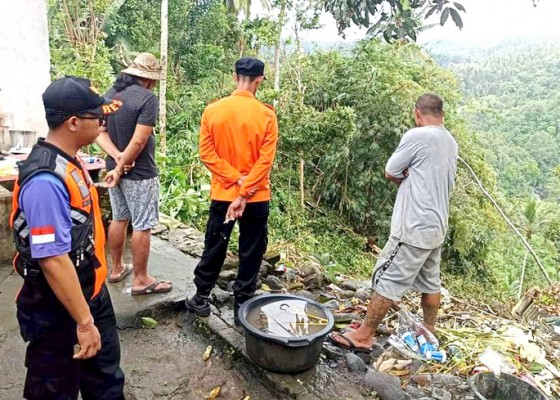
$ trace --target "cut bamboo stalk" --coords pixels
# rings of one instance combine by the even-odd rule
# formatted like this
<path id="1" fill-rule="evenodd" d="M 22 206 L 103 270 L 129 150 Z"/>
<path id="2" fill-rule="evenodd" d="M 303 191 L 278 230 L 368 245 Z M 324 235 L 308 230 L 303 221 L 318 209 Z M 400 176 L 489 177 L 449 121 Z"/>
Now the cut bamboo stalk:
<path id="1" fill-rule="evenodd" d="M 527 291 L 527 292 L 523 297 L 514 307 L 512 311 L 513 314 L 519 315 L 523 315 L 524 313 L 533 302 L 534 298 L 535 298 L 540 294 L 540 290 L 538 288 L 534 287 Z"/>
<path id="2" fill-rule="evenodd" d="M 526 265 L 526 263 L 528 254 L 526 251 L 524 258 L 523 264 L 522 266 L 522 270 L 517 298 L 519 301 L 520 297 L 521 299 L 524 280 Z"/>
<path id="3" fill-rule="evenodd" d="M 462 162 L 467 168 L 483 193 L 491 202 L 513 232 L 519 237 L 525 247 L 535 260 L 541 271 L 545 277 L 549 285 L 553 283 L 541 262 L 540 259 L 531 246 L 524 237 L 510 220 L 502 209 L 490 194 L 484 187 L 482 183 L 474 171 L 471 167 L 465 160 L 458 156 L 458 160 Z"/>

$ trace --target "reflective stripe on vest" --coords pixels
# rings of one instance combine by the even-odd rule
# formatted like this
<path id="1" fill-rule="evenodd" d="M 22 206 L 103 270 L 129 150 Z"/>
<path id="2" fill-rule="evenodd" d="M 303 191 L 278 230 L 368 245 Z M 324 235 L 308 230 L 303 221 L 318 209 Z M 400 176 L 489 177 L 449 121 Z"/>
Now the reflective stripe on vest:
<path id="1" fill-rule="evenodd" d="M 91 243 L 72 243 L 73 250 L 79 245 L 84 246 L 86 250 L 93 252 L 93 243 L 95 243 L 95 249 L 94 253 L 101 265 L 95 271 L 95 281 L 93 291 L 93 297 L 99 293 L 106 278 L 107 272 L 105 253 L 105 238 L 97 192 L 92 180 L 80 161 L 81 168 L 57 153 L 54 167 L 41 171 L 53 173 L 64 183 L 69 196 L 70 213 L 73 228 L 89 223 L 88 219 L 93 212 L 91 223 L 93 227 Z M 10 222 L 14 232 L 24 247 L 30 250 L 29 237 L 29 229 L 25 215 L 19 207 L 19 196 L 21 192 L 19 178 L 13 189 L 12 213 L 10 217 Z M 49 151 L 56 151 L 48 148 Z M 31 174 L 28 179 L 35 174 Z"/>

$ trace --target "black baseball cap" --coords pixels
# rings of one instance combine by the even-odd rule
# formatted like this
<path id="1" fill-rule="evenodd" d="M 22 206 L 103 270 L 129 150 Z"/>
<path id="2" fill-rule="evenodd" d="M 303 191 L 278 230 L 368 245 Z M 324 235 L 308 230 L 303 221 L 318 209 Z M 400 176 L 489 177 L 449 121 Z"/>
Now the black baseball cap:
<path id="1" fill-rule="evenodd" d="M 264 76 L 264 72 L 265 64 L 261 61 L 254 58 L 246 57 L 238 60 L 235 64 L 235 71 L 238 75 L 249 76 Z"/>
<path id="2" fill-rule="evenodd" d="M 98 91 L 91 83 L 89 79 L 72 76 L 66 76 L 55 81 L 50 84 L 42 95 L 45 111 L 47 115 L 74 115 L 88 113 L 105 116 L 114 114 L 119 111 L 123 103 L 119 100 L 114 100 L 108 99 L 100 95 Z"/>

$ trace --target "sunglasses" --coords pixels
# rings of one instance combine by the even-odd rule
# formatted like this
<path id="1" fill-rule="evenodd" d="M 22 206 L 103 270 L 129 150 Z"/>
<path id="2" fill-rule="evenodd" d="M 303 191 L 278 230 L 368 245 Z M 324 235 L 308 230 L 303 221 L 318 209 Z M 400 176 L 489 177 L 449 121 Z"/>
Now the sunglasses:
<path id="1" fill-rule="evenodd" d="M 65 117 L 65 121 L 72 117 L 75 117 L 81 119 L 98 120 L 99 126 L 103 126 L 104 122 L 104 116 L 85 116 L 75 115 L 71 115 L 66 118 Z"/>
<path id="2" fill-rule="evenodd" d="M 103 126 L 104 122 L 104 117 L 102 116 L 82 116 L 76 115 L 77 118 L 81 119 L 98 120 L 99 126 Z"/>

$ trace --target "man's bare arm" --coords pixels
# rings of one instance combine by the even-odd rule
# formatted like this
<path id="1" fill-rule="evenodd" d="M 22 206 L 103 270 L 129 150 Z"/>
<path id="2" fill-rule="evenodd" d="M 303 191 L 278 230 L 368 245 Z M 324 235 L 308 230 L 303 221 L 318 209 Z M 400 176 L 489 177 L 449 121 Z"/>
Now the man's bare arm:
<path id="1" fill-rule="evenodd" d="M 387 172 L 385 172 L 385 178 L 399 185 L 403 182 L 402 181 L 408 177 L 408 171 L 407 169 L 403 171 L 404 178 L 398 178 L 391 175 Z"/>

